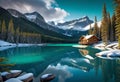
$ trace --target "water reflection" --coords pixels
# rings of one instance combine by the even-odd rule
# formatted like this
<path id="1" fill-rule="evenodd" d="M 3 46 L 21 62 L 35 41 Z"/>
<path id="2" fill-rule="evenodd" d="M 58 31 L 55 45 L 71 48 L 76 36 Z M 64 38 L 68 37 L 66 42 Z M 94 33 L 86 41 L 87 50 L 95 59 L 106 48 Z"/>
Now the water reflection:
<path id="1" fill-rule="evenodd" d="M 73 75 L 68 69 L 70 68 L 66 65 L 62 65 L 59 63 L 56 65 L 49 65 L 45 71 L 44 70 L 43 74 L 50 73 L 52 73 L 56 75 L 58 78 L 53 81 L 60 82 L 65 82 L 66 80 L 67 79 L 72 77 Z"/>
<path id="2" fill-rule="evenodd" d="M 94 64 L 94 69 L 97 76 L 99 72 L 100 74 L 100 69 L 101 71 L 103 79 L 103 82 L 120 82 L 120 59 L 116 58 L 118 59 L 104 59 L 96 57 L 92 54 L 93 52 L 92 53 L 90 52 L 94 50 L 90 49 L 91 50 L 88 49 L 79 49 L 80 54 L 84 57 L 88 58 L 89 59 L 91 59 L 91 55 L 94 59 L 91 63 L 93 66 Z M 86 55 L 90 55 L 90 58 L 88 56 Z"/>
<path id="3" fill-rule="evenodd" d="M 50 45 L 42 47 L 30 47 L 12 48 L 7 50 L 1 51 L 0 52 L 0 56 L 5 57 L 8 59 L 8 63 L 10 63 L 11 62 L 17 64 L 11 69 L 18 69 L 22 70 L 26 72 L 33 72 L 36 79 L 38 78 L 39 79 L 34 82 L 38 82 L 41 75 L 44 74 L 48 73 L 52 73 L 56 75 L 56 78 L 51 82 L 120 82 L 120 59 L 109 60 L 107 59 L 102 59 L 95 56 L 95 52 L 96 53 L 101 51 L 90 47 L 83 49 L 74 48 L 68 45 L 69 46 L 61 46 L 62 44 L 59 47 L 58 45 L 52 46 Z"/>
<path id="4" fill-rule="evenodd" d="M 115 67 L 115 73 L 114 71 L 115 75 L 115 82 L 120 82 L 120 59 L 118 59 L 114 62 L 116 62 Z"/>

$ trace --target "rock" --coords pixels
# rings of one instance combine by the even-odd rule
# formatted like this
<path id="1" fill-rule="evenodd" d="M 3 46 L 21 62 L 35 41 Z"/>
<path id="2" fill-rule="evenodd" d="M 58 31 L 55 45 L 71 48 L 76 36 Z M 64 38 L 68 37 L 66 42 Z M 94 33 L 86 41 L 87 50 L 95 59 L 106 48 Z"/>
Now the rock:
<path id="1" fill-rule="evenodd" d="M 16 78 L 12 78 L 5 81 L 6 82 L 22 82 L 22 81 Z"/>
<path id="2" fill-rule="evenodd" d="M 10 72 L 2 72 L 1 75 L 3 79 L 3 81 L 8 80 L 6 79 L 14 78 L 20 75 L 22 72 L 21 70 L 10 70 Z"/>
<path id="3" fill-rule="evenodd" d="M 54 79 L 55 77 L 55 75 L 53 74 L 45 74 L 41 76 L 40 79 L 41 82 L 48 82 Z"/>
<path id="4" fill-rule="evenodd" d="M 32 73 L 28 73 L 26 74 L 25 74 L 21 76 L 20 76 L 16 78 L 24 82 L 32 82 L 33 80 L 33 74 Z"/>

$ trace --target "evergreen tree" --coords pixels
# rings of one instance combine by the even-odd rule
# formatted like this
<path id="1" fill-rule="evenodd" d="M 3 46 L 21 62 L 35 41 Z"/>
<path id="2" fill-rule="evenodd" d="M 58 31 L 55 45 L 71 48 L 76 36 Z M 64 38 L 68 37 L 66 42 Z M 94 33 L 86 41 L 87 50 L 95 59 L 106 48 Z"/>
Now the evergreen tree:
<path id="1" fill-rule="evenodd" d="M 14 31 L 15 33 L 14 29 L 13 20 L 11 19 L 8 26 L 7 36 L 7 40 L 8 42 L 12 42 L 13 44 L 14 40 Z"/>
<path id="2" fill-rule="evenodd" d="M 116 22 L 115 20 L 116 24 L 116 34 L 119 46 L 120 49 L 120 0 L 114 0 L 116 5 L 115 10 Z"/>
<path id="3" fill-rule="evenodd" d="M 110 35 L 111 37 L 111 41 L 115 41 L 116 40 L 115 31 L 115 22 L 116 18 L 114 13 L 111 20 L 111 35 Z"/>
<path id="4" fill-rule="evenodd" d="M 6 25 L 4 19 L 2 23 L 1 33 L 1 37 L 0 37 L 2 40 L 6 40 Z"/>
<path id="5" fill-rule="evenodd" d="M 19 29 L 19 27 L 18 27 L 15 32 L 15 41 L 18 46 L 20 34 Z"/>
<path id="6" fill-rule="evenodd" d="M 110 13 L 108 11 L 108 39 L 111 41 L 112 38 L 110 37 L 112 36 L 111 31 L 112 30 L 111 23 Z"/>
<path id="7" fill-rule="evenodd" d="M 103 16 L 101 26 L 101 37 L 104 44 L 107 45 L 108 43 L 108 20 L 107 16 L 106 5 L 104 3 L 103 10 L 103 14 L 102 12 Z"/>
<path id="8" fill-rule="evenodd" d="M 89 33 L 87 34 L 92 35 L 92 28 L 90 23 L 90 26 Z"/>
<path id="9" fill-rule="evenodd" d="M 93 34 L 97 36 L 98 37 L 99 32 L 98 31 L 99 29 L 97 23 L 97 17 L 95 15 L 95 21 L 94 25 Z"/>

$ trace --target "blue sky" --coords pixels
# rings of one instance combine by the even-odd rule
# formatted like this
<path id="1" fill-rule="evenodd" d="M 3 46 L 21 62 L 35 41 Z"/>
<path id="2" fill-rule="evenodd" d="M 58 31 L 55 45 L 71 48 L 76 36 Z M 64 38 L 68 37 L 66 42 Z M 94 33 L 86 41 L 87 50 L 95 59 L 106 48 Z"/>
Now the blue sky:
<path id="1" fill-rule="evenodd" d="M 90 17 L 92 19 L 94 19 L 94 16 L 97 16 L 98 20 L 101 20 L 102 14 L 102 8 L 104 3 L 106 3 L 107 8 L 107 12 L 108 10 L 112 16 L 113 13 L 114 5 L 113 3 L 113 0 L 56 0 L 56 1 L 60 8 L 61 8 L 67 11 L 70 15 L 65 18 L 65 20 L 69 20 L 82 17 L 86 15 Z"/>

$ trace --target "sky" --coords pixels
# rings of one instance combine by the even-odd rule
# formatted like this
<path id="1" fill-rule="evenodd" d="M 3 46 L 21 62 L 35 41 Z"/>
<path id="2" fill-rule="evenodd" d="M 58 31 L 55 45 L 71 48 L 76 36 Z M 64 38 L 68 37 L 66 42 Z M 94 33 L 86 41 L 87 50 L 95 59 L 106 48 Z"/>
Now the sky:
<path id="1" fill-rule="evenodd" d="M 102 8 L 104 3 L 106 3 L 107 8 L 107 12 L 108 10 L 112 16 L 113 13 L 114 5 L 113 3 L 113 0 L 0 0 L 0 6 L 7 9 L 10 8 L 15 9 L 23 13 L 28 13 L 36 11 L 40 13 L 45 19 L 48 23 L 48 21 L 63 22 L 75 19 L 78 19 L 84 16 L 88 16 L 90 19 L 94 20 L 94 17 L 97 16 L 98 21 L 100 21 L 102 16 Z"/>

